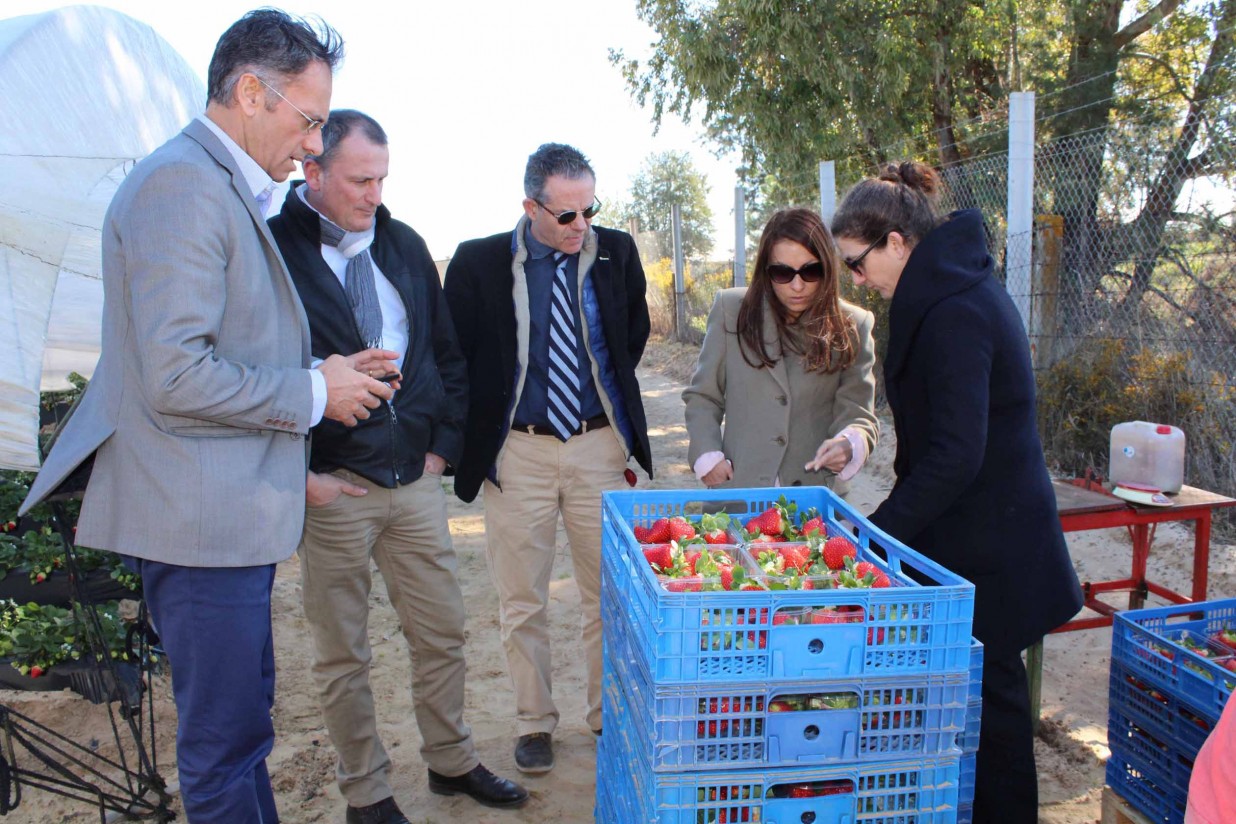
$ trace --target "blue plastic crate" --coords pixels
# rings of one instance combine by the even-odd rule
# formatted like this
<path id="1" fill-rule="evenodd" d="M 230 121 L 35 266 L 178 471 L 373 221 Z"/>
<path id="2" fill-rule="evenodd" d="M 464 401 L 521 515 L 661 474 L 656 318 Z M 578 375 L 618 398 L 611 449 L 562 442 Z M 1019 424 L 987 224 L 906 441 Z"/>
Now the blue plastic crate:
<path id="1" fill-rule="evenodd" d="M 1185 798 L 1163 786 L 1151 774 L 1152 770 L 1132 756 L 1114 752 L 1108 759 L 1106 769 L 1106 781 L 1118 795 L 1134 808 L 1156 822 L 1167 824 L 1184 824 Z"/>
<path id="2" fill-rule="evenodd" d="M 973 603 L 973 585 L 883 533 L 832 492 L 819 486 L 770 489 L 702 490 L 661 490 L 603 493 L 603 589 L 610 587 L 632 631 L 632 643 L 657 685 L 721 681 L 766 681 L 778 679 L 814 679 L 965 670 L 969 667 Z M 756 592 L 667 592 L 658 582 L 630 528 L 663 517 L 723 511 L 741 519 L 758 514 L 783 495 L 804 510 L 813 507 L 820 511 L 829 534 L 844 534 L 856 544 L 862 557 L 876 560 L 887 569 L 895 586 L 877 589 Z M 836 609 L 844 605 L 862 611 L 855 623 L 782 624 L 784 614 L 817 607 Z"/>
<path id="3" fill-rule="evenodd" d="M 629 660 L 620 642 L 605 646 L 605 678 L 628 703 L 636 740 L 646 743 L 654 771 L 795 767 L 961 754 L 960 742 L 968 723 L 970 672 L 875 677 L 859 680 L 800 681 L 763 684 L 709 682 L 699 685 L 653 687 L 639 663 Z"/>
<path id="4" fill-rule="evenodd" d="M 965 730 L 959 741 L 963 754 L 971 755 L 977 752 L 981 727 L 983 644 L 976 639 L 972 639 L 971 665 L 969 672 L 969 690 L 967 703 L 966 724 Z"/>
<path id="5" fill-rule="evenodd" d="M 1119 612 L 1114 615 L 1112 661 L 1126 667 L 1137 677 L 1195 708 L 1211 723 L 1216 723 L 1236 683 L 1236 674 L 1211 661 L 1189 652 L 1171 640 L 1175 633 L 1185 629 L 1207 637 L 1225 628 L 1236 628 L 1236 599 L 1223 600 Z"/>
<path id="6" fill-rule="evenodd" d="M 660 773 L 652 771 L 643 749 L 632 744 L 632 731 L 612 684 L 604 693 L 607 730 L 597 746 L 597 792 L 610 800 L 622 824 L 653 822 L 660 824 L 717 824 L 733 822 L 758 822 L 762 824 L 800 824 L 804 821 L 882 824 L 895 821 L 904 824 L 953 824 L 957 820 L 961 756 L 889 761 L 824 767 Z M 828 792 L 808 797 L 793 797 L 796 787 L 798 792 Z"/>
<path id="7" fill-rule="evenodd" d="M 960 771 L 958 805 L 957 824 L 971 824 L 973 819 L 973 802 L 975 789 L 976 755 L 973 751 L 963 755 L 960 764 Z"/>
<path id="8" fill-rule="evenodd" d="M 1187 757 L 1168 741 L 1159 738 L 1116 711 L 1109 713 L 1108 738 L 1110 751 L 1121 758 L 1145 765 L 1146 775 L 1159 786 L 1177 795 L 1182 803 L 1187 796 L 1189 781 L 1193 766 L 1193 757 Z"/>
<path id="9" fill-rule="evenodd" d="M 1202 713 L 1171 694 L 1140 679 L 1128 668 L 1117 662 L 1112 662 L 1109 684 L 1109 709 L 1139 726 L 1152 736 L 1167 743 L 1190 761 L 1194 758 L 1213 728 L 1214 722 L 1207 719 Z"/>

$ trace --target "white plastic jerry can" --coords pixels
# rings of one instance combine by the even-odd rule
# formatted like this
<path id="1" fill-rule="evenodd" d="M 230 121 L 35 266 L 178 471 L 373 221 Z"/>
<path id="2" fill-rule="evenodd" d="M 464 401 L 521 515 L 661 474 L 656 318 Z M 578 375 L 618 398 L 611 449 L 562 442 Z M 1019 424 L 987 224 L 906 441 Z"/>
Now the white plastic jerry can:
<path id="1" fill-rule="evenodd" d="M 1138 421 L 1116 424 L 1111 430 L 1109 480 L 1113 483 L 1130 482 L 1154 487 L 1166 493 L 1177 493 L 1183 485 L 1185 445 L 1185 436 L 1182 430 L 1174 426 Z"/>

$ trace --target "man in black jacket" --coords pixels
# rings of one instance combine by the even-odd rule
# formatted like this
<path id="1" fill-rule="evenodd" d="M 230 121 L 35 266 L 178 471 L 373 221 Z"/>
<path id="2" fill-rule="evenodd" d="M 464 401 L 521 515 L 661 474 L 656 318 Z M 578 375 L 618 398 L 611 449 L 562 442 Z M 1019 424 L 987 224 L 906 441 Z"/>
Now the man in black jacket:
<path id="1" fill-rule="evenodd" d="M 565 525 L 581 599 L 583 640 L 588 672 L 586 721 L 595 734 L 601 733 L 600 492 L 636 482 L 627 464 L 631 456 L 652 476 L 646 421 L 635 371 L 650 332 L 644 273 L 630 235 L 590 225 L 599 208 L 593 170 L 579 150 L 560 144 L 544 144 L 530 157 L 525 171 L 523 213 L 515 230 L 461 244 L 447 270 L 444 289 L 468 368 L 469 402 L 463 457 L 456 472 L 455 494 L 471 502 L 483 484 L 489 566 L 500 600 L 502 637 L 517 700 L 516 766 L 525 773 L 544 773 L 553 767 L 552 736 L 560 716 L 552 698 L 550 652 L 546 613 L 559 514 Z"/>
<path id="2" fill-rule="evenodd" d="M 527 791 L 481 766 L 463 716 L 465 665 L 463 654 L 465 613 L 448 525 L 442 474 L 461 457 L 466 406 L 466 366 L 459 350 L 434 264 L 421 237 L 380 205 L 389 156 L 386 134 L 372 118 L 353 110 L 332 111 L 322 134 L 323 152 L 304 161 L 305 181 L 289 193 L 280 214 L 269 223 L 307 312 L 314 354 L 379 348 L 398 354 L 384 378 L 397 388 L 393 398 L 352 429 L 328 421 L 313 429 L 305 527 L 300 551 L 305 612 L 315 641 L 314 673 L 328 730 L 338 753 L 337 775 L 350 824 L 399 824 L 407 821 L 394 802 L 387 774 L 391 765 L 379 738 L 368 675 L 371 659 L 367 628 L 371 557 L 380 568 L 413 658 L 412 694 L 431 791 L 442 794 L 464 793 L 489 806 L 512 807 L 525 803 Z"/>

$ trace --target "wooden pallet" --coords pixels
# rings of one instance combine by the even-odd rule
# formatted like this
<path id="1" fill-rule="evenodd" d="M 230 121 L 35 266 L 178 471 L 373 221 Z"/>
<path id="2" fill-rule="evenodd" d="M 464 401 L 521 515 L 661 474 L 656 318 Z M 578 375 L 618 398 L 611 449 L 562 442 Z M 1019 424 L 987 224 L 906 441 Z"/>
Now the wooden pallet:
<path id="1" fill-rule="evenodd" d="M 1109 786 L 1103 787 L 1100 824 L 1155 824 L 1152 820 L 1134 808 Z"/>

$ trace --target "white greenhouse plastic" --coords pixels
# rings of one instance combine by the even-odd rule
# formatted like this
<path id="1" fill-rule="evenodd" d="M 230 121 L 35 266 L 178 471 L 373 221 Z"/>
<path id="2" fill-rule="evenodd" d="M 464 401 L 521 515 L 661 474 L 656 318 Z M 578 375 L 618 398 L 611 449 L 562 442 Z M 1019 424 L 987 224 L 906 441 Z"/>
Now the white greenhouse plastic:
<path id="1" fill-rule="evenodd" d="M 0 467 L 31 470 L 39 468 L 37 441 L 39 391 L 67 387 L 66 375 L 73 370 L 89 377 L 99 353 L 102 288 L 100 277 L 100 230 L 107 205 L 127 171 L 205 108 L 205 85 L 180 56 L 147 25 L 115 11 L 94 6 L 75 6 L 44 13 L 0 20 L 0 110 L 5 118 L 0 133 Z"/>

